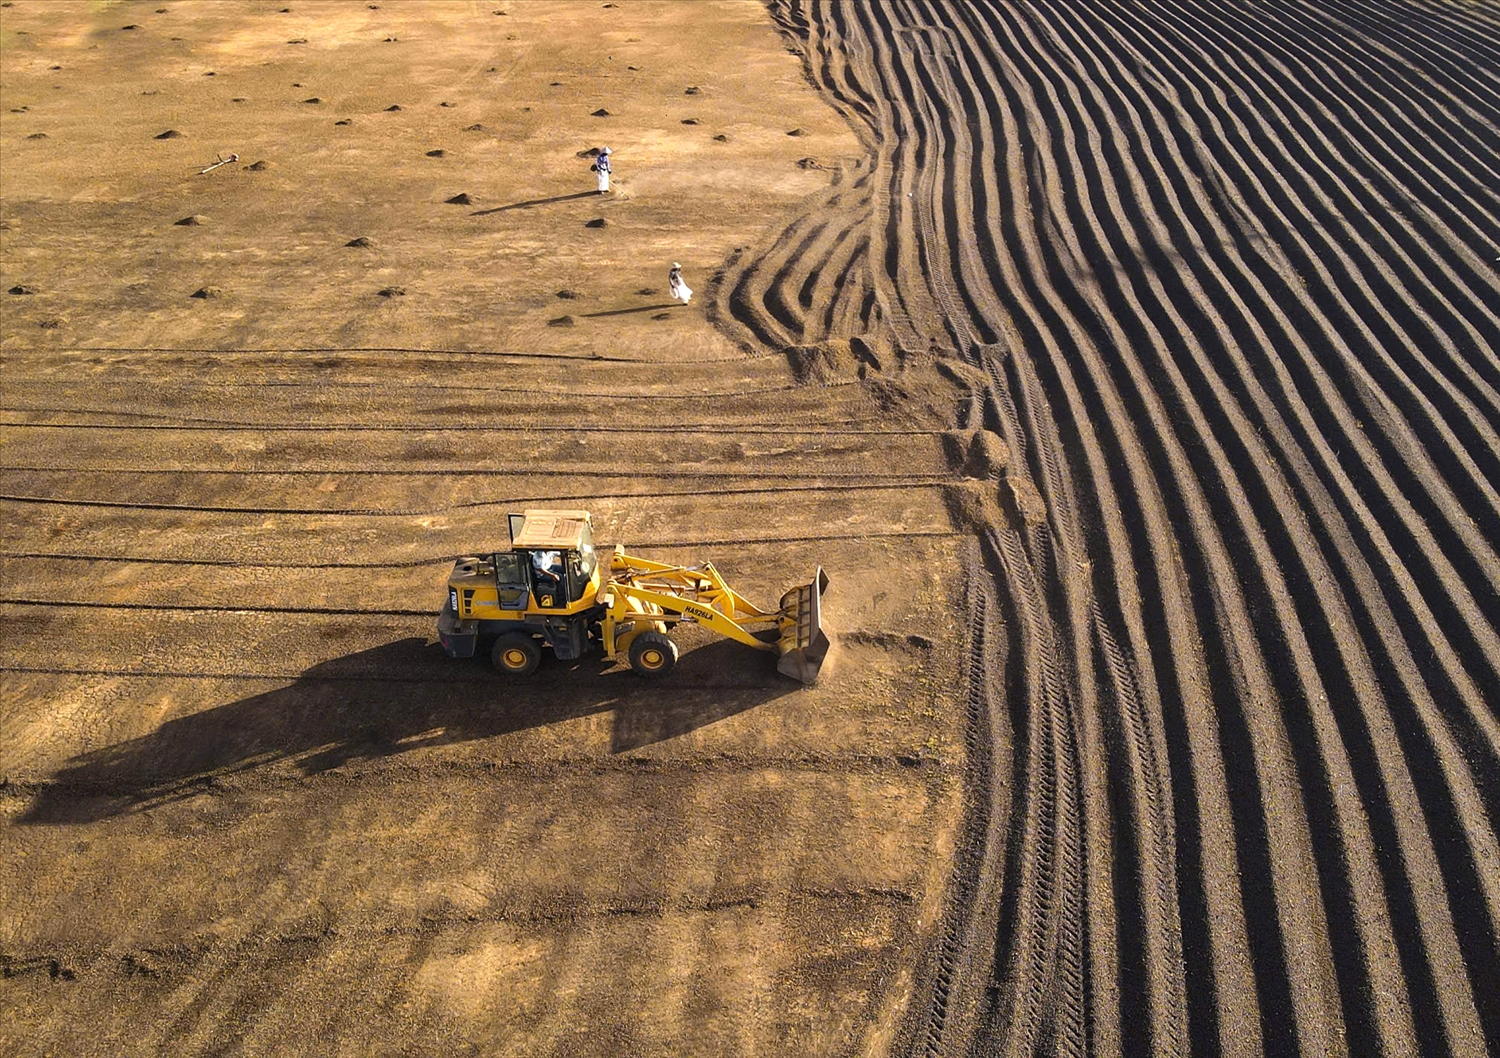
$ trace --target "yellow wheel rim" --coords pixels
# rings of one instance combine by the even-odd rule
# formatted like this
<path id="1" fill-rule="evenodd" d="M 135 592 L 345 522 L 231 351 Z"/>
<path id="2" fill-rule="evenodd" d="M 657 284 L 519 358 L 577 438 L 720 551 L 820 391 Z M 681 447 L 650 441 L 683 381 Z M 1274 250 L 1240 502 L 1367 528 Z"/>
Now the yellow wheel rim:
<path id="1" fill-rule="evenodd" d="M 508 668 L 516 669 L 523 668 L 526 664 L 528 659 L 526 653 L 521 649 L 512 647 L 505 650 L 503 654 L 503 661 Z"/>
<path id="2" fill-rule="evenodd" d="M 656 669 L 661 667 L 664 661 L 665 657 L 664 653 L 659 649 L 651 648 L 643 652 L 641 656 L 641 662 L 644 667 L 652 669 Z"/>

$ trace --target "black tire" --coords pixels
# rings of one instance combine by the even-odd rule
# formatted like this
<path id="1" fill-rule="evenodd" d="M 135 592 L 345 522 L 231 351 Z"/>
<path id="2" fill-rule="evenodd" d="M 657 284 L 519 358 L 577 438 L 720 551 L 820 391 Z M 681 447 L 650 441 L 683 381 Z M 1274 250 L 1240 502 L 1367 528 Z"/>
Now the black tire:
<path id="1" fill-rule="evenodd" d="M 496 669 L 509 675 L 524 676 L 529 675 L 535 671 L 541 661 L 541 649 L 535 639 L 524 633 L 514 632 L 502 635 L 496 640 L 491 653 L 492 661 Z"/>
<path id="2" fill-rule="evenodd" d="M 632 641 L 629 651 L 630 665 L 637 674 L 644 677 L 655 678 L 668 674 L 676 664 L 679 654 L 677 644 L 664 633 L 653 631 L 639 633 Z"/>

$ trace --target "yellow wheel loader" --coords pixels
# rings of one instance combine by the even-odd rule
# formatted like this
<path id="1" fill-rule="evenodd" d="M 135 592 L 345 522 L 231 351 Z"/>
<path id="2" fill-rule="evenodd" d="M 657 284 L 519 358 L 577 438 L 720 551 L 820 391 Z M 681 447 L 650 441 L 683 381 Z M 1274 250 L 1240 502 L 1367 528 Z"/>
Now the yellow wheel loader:
<path id="1" fill-rule="evenodd" d="M 778 654 L 778 671 L 808 684 L 815 681 L 831 644 L 821 616 L 821 597 L 829 581 L 820 566 L 810 583 L 787 590 L 775 611 L 759 609 L 730 588 L 710 562 L 690 568 L 628 556 L 618 544 L 603 563 L 594 545 L 588 511 L 529 509 L 509 516 L 510 549 L 458 559 L 448 580 L 448 596 L 438 620 L 438 639 L 451 657 L 468 658 L 487 648 L 497 670 L 523 676 L 535 671 L 546 648 L 563 660 L 572 660 L 598 649 L 608 658 L 624 657 L 641 676 L 656 677 L 670 672 L 680 655 L 668 632 L 681 623 L 696 623 L 757 650 Z"/>

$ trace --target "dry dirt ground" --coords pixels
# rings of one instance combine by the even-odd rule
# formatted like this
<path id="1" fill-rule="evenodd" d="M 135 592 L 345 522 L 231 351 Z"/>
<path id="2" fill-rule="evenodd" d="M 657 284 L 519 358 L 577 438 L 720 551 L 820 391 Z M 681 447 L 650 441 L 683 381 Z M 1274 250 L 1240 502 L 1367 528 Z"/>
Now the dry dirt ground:
<path id="1" fill-rule="evenodd" d="M 24 1051 L 403 1050 L 419 1052 L 1478 1055 L 1500 1051 L 1500 51 L 1500 5 L 1442 0 L 824 2 L 748 4 L 202 5 L 72 7 L 19 1 L 0 12 L 2 294 L 4 575 L 0 1043 Z M 605 536 L 656 554 L 712 558 L 762 599 L 824 564 L 840 648 L 823 684 L 800 690 L 725 644 L 696 642 L 666 687 L 593 665 L 553 667 L 520 689 L 437 656 L 427 637 L 447 557 L 491 541 L 499 512 L 541 498 L 592 507 Z M 619 194 L 587 196 L 586 147 L 615 147 Z M 672 259 L 699 292 L 686 309 L 661 297 Z"/>
<path id="2" fill-rule="evenodd" d="M 785 359 L 759 357 L 711 324 L 713 274 L 740 248 L 773 238 L 861 147 L 839 115 L 820 101 L 764 6 L 747 3 L 17 3 L 0 10 L 0 224 L 3 294 L 3 610 L 0 791 L 0 1053 L 13 1054 L 310 1053 L 841 1053 L 886 1047 L 938 932 L 962 804 L 967 539 L 951 526 L 942 489 L 954 480 L 937 427 L 920 414 L 892 416 L 859 384 L 799 386 Z M 737 588 L 764 603 L 824 564 L 834 581 L 825 603 L 840 642 L 822 686 L 804 690 L 735 644 L 692 640 L 671 682 L 651 685 L 617 667 L 552 664 L 522 686 L 440 654 L 432 634 L 451 558 L 501 540 L 506 512 L 545 502 L 592 509 L 600 539 L 657 558 L 716 561 Z M 613 147 L 615 192 L 597 197 L 585 150 Z M 666 298 L 666 271 L 675 259 L 698 294 L 687 308 Z"/>

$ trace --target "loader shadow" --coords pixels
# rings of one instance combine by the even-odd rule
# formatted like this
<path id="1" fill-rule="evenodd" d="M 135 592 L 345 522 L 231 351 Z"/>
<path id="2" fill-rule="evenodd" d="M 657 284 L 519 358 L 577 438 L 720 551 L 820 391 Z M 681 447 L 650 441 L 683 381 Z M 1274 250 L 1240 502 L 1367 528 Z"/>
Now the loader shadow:
<path id="1" fill-rule="evenodd" d="M 488 739 L 604 713 L 614 713 L 608 753 L 624 753 L 682 736 L 793 692 L 799 685 L 776 673 L 769 657 L 728 641 L 713 641 L 685 652 L 675 671 L 661 680 L 643 680 L 626 668 L 595 656 L 568 664 L 548 657 L 533 676 L 516 680 L 493 672 L 487 659 L 452 660 L 424 639 L 411 638 L 333 659 L 310 668 L 289 685 L 173 719 L 147 735 L 75 757 L 41 789 L 18 822 L 39 825 L 82 824 L 150 809 L 202 794 L 218 781 L 279 765 L 310 776 L 353 762 L 392 757 L 420 749 Z"/>
<path id="2" fill-rule="evenodd" d="M 673 302 L 656 304 L 623 309 L 608 310 L 581 314 L 581 318 L 593 318 L 610 317 L 672 308 L 681 306 L 679 302 Z"/>
<path id="3" fill-rule="evenodd" d="M 575 193 L 544 198 L 522 201 L 478 211 L 471 212 L 470 216 L 484 216 L 502 212 L 531 208 L 537 206 L 585 198 L 598 198 L 602 197 L 598 191 L 585 191 Z"/>

